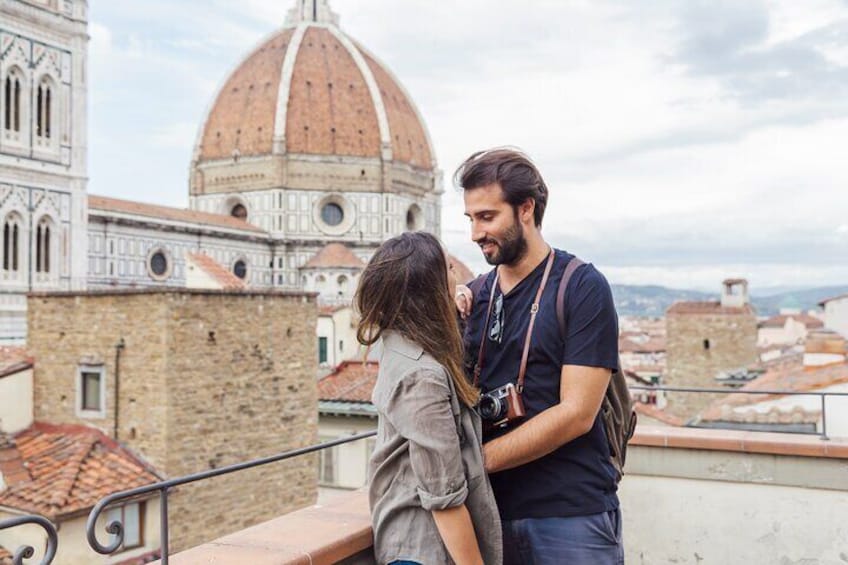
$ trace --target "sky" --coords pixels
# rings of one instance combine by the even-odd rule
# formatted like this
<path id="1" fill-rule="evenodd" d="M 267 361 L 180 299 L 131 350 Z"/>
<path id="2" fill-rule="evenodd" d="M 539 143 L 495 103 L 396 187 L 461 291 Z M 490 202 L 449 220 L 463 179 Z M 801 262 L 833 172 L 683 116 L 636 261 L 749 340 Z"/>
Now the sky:
<path id="1" fill-rule="evenodd" d="M 519 146 L 535 160 L 551 192 L 542 233 L 550 243 L 595 263 L 612 283 L 651 284 L 716 291 L 724 277 L 748 277 L 755 294 L 778 288 L 848 285 L 848 0 L 725 1 L 489 0 L 438 3 L 431 0 L 330 0 L 342 29 L 378 56 L 407 88 L 425 119 L 444 178 L 442 237 L 450 249 L 477 272 L 486 268 L 464 218 L 461 192 L 452 181 L 454 169 L 474 150 L 501 145 Z M 217 87 L 256 43 L 281 26 L 293 0 L 90 0 L 89 189 L 91 193 L 187 208 L 189 161 L 198 129 Z"/>

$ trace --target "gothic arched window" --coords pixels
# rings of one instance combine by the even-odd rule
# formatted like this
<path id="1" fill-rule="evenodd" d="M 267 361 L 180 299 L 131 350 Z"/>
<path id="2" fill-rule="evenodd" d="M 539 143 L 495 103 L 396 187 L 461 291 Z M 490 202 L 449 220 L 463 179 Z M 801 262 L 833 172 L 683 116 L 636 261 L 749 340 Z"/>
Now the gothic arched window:
<path id="1" fill-rule="evenodd" d="M 5 78 L 4 85 L 4 99 L 5 103 L 4 110 L 4 128 L 9 131 L 20 132 L 21 115 L 22 81 L 22 75 L 18 69 L 12 69 Z"/>
<path id="2" fill-rule="evenodd" d="M 51 138 L 52 120 L 53 88 L 49 78 L 45 77 L 40 82 L 36 96 L 36 136 L 47 139 Z"/>
<path id="3" fill-rule="evenodd" d="M 41 273 L 49 273 L 51 260 L 51 223 L 49 219 L 43 218 L 39 223 L 36 230 L 36 272 Z"/>
<path id="4" fill-rule="evenodd" d="M 4 223 L 3 232 L 3 270 L 8 271 L 17 272 L 19 269 L 20 245 L 21 223 L 18 217 L 14 216 L 8 216 Z"/>

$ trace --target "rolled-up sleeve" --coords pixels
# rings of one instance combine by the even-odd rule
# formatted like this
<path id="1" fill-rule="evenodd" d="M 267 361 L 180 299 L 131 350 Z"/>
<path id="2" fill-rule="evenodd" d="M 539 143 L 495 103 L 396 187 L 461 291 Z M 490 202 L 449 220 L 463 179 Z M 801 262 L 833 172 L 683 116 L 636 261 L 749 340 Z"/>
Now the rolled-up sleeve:
<path id="1" fill-rule="evenodd" d="M 426 510 L 440 510 L 455 507 L 464 503 L 468 493 L 455 419 L 451 408 L 450 393 L 445 374 L 429 368 L 420 368 L 407 375 L 399 381 L 387 403 L 386 416 L 401 436 L 408 440 L 410 464 L 417 483 L 417 487 L 422 507 Z"/>

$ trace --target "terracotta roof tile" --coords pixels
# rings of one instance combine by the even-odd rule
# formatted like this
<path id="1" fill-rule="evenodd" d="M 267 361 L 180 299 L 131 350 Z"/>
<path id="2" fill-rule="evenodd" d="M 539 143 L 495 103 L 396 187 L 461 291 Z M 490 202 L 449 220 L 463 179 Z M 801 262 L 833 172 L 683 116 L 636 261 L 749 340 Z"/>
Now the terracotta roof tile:
<path id="1" fill-rule="evenodd" d="M 654 419 L 671 426 L 683 426 L 686 422 L 681 418 L 663 410 L 654 405 L 645 404 L 641 402 L 634 402 L 633 406 L 637 414 L 642 415 L 648 418 Z"/>
<path id="2" fill-rule="evenodd" d="M 379 63 L 360 47 L 359 47 L 378 84 L 388 118 L 394 160 L 410 164 L 417 167 L 427 169 L 432 168 L 434 164 L 424 126 L 418 118 L 417 113 L 412 103 L 392 77 Z"/>
<path id="3" fill-rule="evenodd" d="M 821 418 L 821 410 L 806 410 L 800 406 L 794 406 L 784 409 L 774 406 L 765 411 L 759 411 L 752 407 L 747 409 L 743 408 L 734 409 L 728 405 L 723 405 L 720 414 L 711 414 L 702 416 L 700 421 L 715 421 L 739 423 L 774 424 L 816 424 Z"/>
<path id="4" fill-rule="evenodd" d="M 29 353 L 24 346 L 0 346 L 0 378 L 33 367 L 34 359 Z"/>
<path id="5" fill-rule="evenodd" d="M 637 353 L 658 353 L 666 351 L 666 339 L 659 337 L 655 337 L 643 342 L 635 341 L 628 338 L 621 338 L 619 341 L 619 350 L 622 352 Z"/>
<path id="6" fill-rule="evenodd" d="M 231 159 L 235 150 L 242 156 L 271 154 L 282 64 L 294 30 L 290 28 L 281 30 L 251 53 L 227 79 L 211 109 L 202 133 L 200 158 L 206 160 Z"/>
<path id="7" fill-rule="evenodd" d="M 285 143 L 288 154 L 338 155 L 381 158 L 381 136 L 377 111 L 365 78 L 350 52 L 328 27 L 309 26 L 304 33 L 294 61 L 286 106 Z M 240 156 L 270 155 L 273 150 L 274 134 L 283 63 L 295 30 L 289 27 L 278 32 L 252 52 L 228 77 L 212 106 L 200 137 L 199 157 L 200 161 L 230 159 L 236 154 Z M 391 75 L 359 46 L 355 47 L 364 58 L 379 90 L 386 113 L 393 159 L 416 167 L 430 169 L 434 166 L 426 133 L 411 102 Z"/>
<path id="8" fill-rule="evenodd" d="M 256 233 L 266 233 L 265 231 L 240 219 L 228 215 L 214 214 L 192 210 L 169 207 L 94 195 L 88 195 L 88 209 L 119 213 L 132 214 L 164 220 L 176 221 L 213 226 Z"/>
<path id="9" fill-rule="evenodd" d="M 783 328 L 785 325 L 787 320 L 792 319 L 805 325 L 806 329 L 812 329 L 823 328 L 824 324 L 822 320 L 813 316 L 806 314 L 789 314 L 787 315 L 777 315 L 760 322 L 759 327 L 762 328 Z"/>
<path id="10" fill-rule="evenodd" d="M 376 382 L 379 367 L 378 363 L 369 362 L 365 363 L 357 361 L 345 361 L 336 368 L 332 373 L 321 379 L 318 383 L 318 395 L 320 401 L 366 402 L 371 402 L 371 395 Z"/>
<path id="11" fill-rule="evenodd" d="M 187 252 L 186 256 L 195 265 L 216 281 L 222 290 L 238 290 L 245 289 L 246 285 L 245 281 L 241 279 L 210 257 L 204 253 Z"/>
<path id="12" fill-rule="evenodd" d="M 310 27 L 303 37 L 292 77 L 287 113 L 286 140 L 288 151 L 294 153 L 380 157 L 380 135 L 376 110 L 364 78 L 350 54 L 328 29 Z"/>
<path id="13" fill-rule="evenodd" d="M 719 301 L 680 301 L 673 304 L 668 309 L 666 315 L 687 314 L 720 315 L 738 315 L 742 314 L 749 315 L 756 313 L 751 305 L 746 305 L 742 307 L 723 307 Z"/>
<path id="14" fill-rule="evenodd" d="M 350 308 L 350 305 L 344 304 L 323 304 L 319 306 L 319 315 L 325 316 L 329 316 L 337 312 L 345 309 Z"/>
<path id="15" fill-rule="evenodd" d="M 357 268 L 361 269 L 365 267 L 365 263 L 360 259 L 346 246 L 340 243 L 329 243 L 320 250 L 300 268 Z"/>
<path id="16" fill-rule="evenodd" d="M 742 391 L 770 390 L 794 392 L 809 392 L 841 384 L 848 383 L 848 363 L 840 363 L 813 369 L 794 366 L 773 368 L 738 390 Z M 751 395 L 739 393 L 734 393 L 717 400 L 701 413 L 700 418 L 704 420 L 720 420 L 727 414 L 729 408 L 750 405 L 770 400 L 785 398 L 785 395 L 767 395 L 763 394 Z"/>
<path id="17" fill-rule="evenodd" d="M 90 509 L 101 498 L 111 493 L 156 482 L 160 479 L 147 464 L 96 429 L 75 425 L 54 425 L 37 423 L 14 437 L 15 447 L 29 475 L 29 479 L 18 481 L 0 494 L 0 505 L 40 514 L 54 520 L 60 516 Z"/>

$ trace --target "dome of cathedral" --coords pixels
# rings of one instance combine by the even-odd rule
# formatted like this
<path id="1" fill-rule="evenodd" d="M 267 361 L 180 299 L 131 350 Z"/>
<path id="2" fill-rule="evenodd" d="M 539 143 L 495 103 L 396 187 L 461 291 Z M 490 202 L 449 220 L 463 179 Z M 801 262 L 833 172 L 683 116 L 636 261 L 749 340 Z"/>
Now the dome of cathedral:
<path id="1" fill-rule="evenodd" d="M 193 170 L 202 170 L 204 165 L 255 159 L 268 156 L 313 161 L 374 161 L 400 167 L 412 174 L 434 178 L 436 169 L 434 153 L 425 125 L 411 98 L 391 72 L 361 45 L 341 31 L 325 0 L 298 0 L 284 27 L 265 40 L 240 63 L 224 82 L 216 96 L 200 129 L 194 154 Z M 207 193 L 202 177 L 192 181 L 192 194 Z M 291 184 L 283 177 L 281 184 Z"/>

